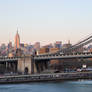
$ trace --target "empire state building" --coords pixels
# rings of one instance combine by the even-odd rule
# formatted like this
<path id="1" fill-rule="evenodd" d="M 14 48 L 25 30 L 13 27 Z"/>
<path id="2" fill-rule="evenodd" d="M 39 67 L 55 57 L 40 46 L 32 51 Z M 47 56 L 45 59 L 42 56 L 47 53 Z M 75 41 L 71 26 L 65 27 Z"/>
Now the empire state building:
<path id="1" fill-rule="evenodd" d="M 18 33 L 18 29 L 15 37 L 15 50 L 20 48 L 20 37 Z"/>

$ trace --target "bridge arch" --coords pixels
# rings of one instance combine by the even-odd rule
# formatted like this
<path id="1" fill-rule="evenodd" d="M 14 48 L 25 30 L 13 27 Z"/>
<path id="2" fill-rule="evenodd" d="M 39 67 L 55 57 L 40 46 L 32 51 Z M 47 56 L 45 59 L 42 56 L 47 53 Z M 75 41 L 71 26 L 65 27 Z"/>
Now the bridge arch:
<path id="1" fill-rule="evenodd" d="M 24 74 L 28 74 L 29 70 L 28 67 L 25 67 L 24 72 Z"/>

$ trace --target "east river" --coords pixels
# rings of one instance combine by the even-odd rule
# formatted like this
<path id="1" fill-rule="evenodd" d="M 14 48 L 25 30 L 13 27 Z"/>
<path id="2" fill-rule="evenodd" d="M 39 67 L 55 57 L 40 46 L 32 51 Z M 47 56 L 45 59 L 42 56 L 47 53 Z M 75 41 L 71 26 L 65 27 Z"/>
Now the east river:
<path id="1" fill-rule="evenodd" d="M 92 80 L 79 80 L 77 81 L 68 81 L 54 82 L 50 82 L 36 83 L 32 83 L 18 84 L 5 84 L 1 85 L 0 83 L 0 92 L 92 92 Z"/>

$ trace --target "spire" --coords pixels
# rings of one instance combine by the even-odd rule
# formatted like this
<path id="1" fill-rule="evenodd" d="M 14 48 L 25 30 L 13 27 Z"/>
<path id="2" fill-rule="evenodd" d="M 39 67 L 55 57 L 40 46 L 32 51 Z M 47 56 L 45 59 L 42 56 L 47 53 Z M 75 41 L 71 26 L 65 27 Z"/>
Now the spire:
<path id="1" fill-rule="evenodd" d="M 17 27 L 17 32 L 15 38 L 15 49 L 21 48 L 20 47 L 20 37 L 18 32 L 18 28 Z"/>
<path id="2" fill-rule="evenodd" d="M 17 28 L 17 35 L 18 33 L 18 26 Z"/>

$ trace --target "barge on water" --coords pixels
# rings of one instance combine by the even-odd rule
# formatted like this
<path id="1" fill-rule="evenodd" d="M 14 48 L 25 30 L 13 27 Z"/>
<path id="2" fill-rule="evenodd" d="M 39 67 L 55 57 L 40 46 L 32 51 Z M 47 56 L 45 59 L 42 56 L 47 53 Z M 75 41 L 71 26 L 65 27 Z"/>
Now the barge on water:
<path id="1" fill-rule="evenodd" d="M 92 79 L 92 72 L 77 72 L 75 73 L 60 73 L 46 74 L 40 74 L 26 75 L 11 76 L 1 76 L 0 79 L 0 84 L 7 83 L 20 83 L 33 82 L 37 82 L 52 81 L 56 81 L 69 80 L 84 79 Z"/>

